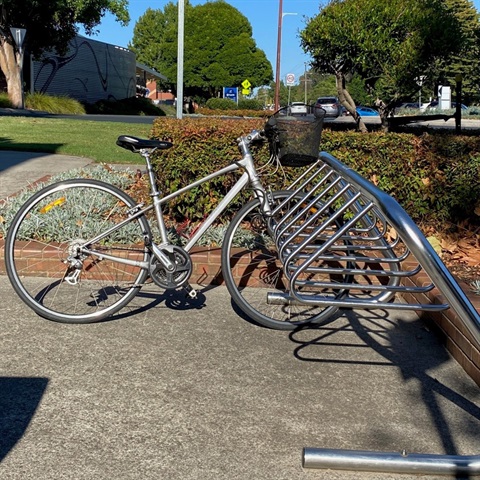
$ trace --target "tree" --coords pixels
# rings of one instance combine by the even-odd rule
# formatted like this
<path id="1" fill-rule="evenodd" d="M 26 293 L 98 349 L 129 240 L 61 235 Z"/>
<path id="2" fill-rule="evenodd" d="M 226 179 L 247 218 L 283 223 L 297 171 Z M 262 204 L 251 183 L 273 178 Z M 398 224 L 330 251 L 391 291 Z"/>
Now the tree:
<path id="1" fill-rule="evenodd" d="M 387 117 L 400 99 L 411 96 L 419 90 L 415 79 L 430 72 L 436 60 L 460 50 L 463 40 L 462 30 L 458 20 L 446 6 L 444 0 L 391 0 L 387 2 L 376 0 L 333 0 L 314 18 L 301 33 L 302 44 L 305 50 L 311 54 L 316 68 L 335 75 L 338 95 L 342 103 L 353 116 L 361 130 L 367 130 L 356 112 L 355 103 L 347 88 L 347 81 L 357 75 L 363 80 L 368 91 L 376 100 L 384 127 L 387 128 Z"/>
<path id="2" fill-rule="evenodd" d="M 206 98 L 218 96 L 224 86 L 239 86 L 245 79 L 249 80 L 253 87 L 268 84 L 273 77 L 272 67 L 263 51 L 258 49 L 252 37 L 252 29 L 248 19 L 232 6 L 222 0 L 217 0 L 201 5 L 193 6 L 187 1 L 185 5 L 184 90 L 186 95 Z M 171 1 L 162 10 L 147 10 L 135 25 L 133 41 L 129 47 L 136 53 L 138 60 L 154 68 L 169 79 L 164 86 L 176 91 L 177 61 L 177 6 Z"/>
<path id="3" fill-rule="evenodd" d="M 56 49 L 60 54 L 66 51 L 69 40 L 77 34 L 79 25 L 83 26 L 88 34 L 93 33 L 107 11 L 113 13 L 122 24 L 128 23 L 129 19 L 127 8 L 128 0 L 0 0 L 0 68 L 6 79 L 9 98 L 13 106 L 17 108 L 21 106 L 22 92 L 20 62 L 21 58 L 11 34 L 10 28 L 15 27 L 27 29 L 23 48 L 37 58 L 46 50 Z"/>
<path id="4" fill-rule="evenodd" d="M 445 58 L 438 59 L 434 66 L 430 75 L 430 82 L 429 87 L 435 91 L 438 85 L 455 85 L 457 75 L 461 75 L 463 79 L 463 91 L 464 101 L 467 103 L 479 102 L 480 98 L 479 92 L 480 88 L 480 20 L 478 11 L 470 0 L 444 0 L 447 8 L 457 18 L 462 30 L 463 43 L 460 52 L 456 52 Z"/>

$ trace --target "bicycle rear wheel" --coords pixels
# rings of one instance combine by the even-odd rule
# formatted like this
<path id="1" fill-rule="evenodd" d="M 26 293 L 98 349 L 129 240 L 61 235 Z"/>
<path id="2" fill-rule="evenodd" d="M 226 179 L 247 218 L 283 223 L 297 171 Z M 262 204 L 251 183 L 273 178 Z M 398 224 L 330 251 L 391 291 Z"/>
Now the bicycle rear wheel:
<path id="1" fill-rule="evenodd" d="M 259 324 L 270 328 L 282 330 L 292 330 L 300 326 L 311 323 L 317 323 L 332 316 L 339 308 L 331 306 L 326 307 L 304 304 L 291 300 L 282 303 L 269 301 L 269 294 L 289 295 L 289 280 L 284 273 L 275 244 L 268 227 L 268 220 L 263 214 L 259 200 L 255 199 L 243 206 L 232 220 L 227 230 L 222 248 L 222 273 L 229 292 L 236 305 L 250 318 Z M 272 192 L 274 206 L 293 193 L 288 191 Z M 285 213 L 302 199 L 301 195 L 297 195 L 282 208 Z M 344 291 L 340 289 L 329 294 L 337 298 L 343 295 Z M 341 282 L 345 279 L 341 275 L 336 281 Z M 278 212 L 278 218 L 282 217 L 282 212 Z M 317 267 L 323 266 L 317 263 Z"/>
<path id="2" fill-rule="evenodd" d="M 120 189 L 100 181 L 88 179 L 75 179 L 54 184 L 43 189 L 30 198 L 17 213 L 8 231 L 5 246 L 5 260 L 7 273 L 13 287 L 22 300 L 38 314 L 50 320 L 67 323 L 89 323 L 101 320 L 118 311 L 130 302 L 137 293 L 148 276 L 149 251 L 146 246 L 151 237 L 149 226 L 144 216 L 128 221 L 118 228 L 114 227 L 131 216 L 135 201 Z M 126 263 L 117 262 L 114 258 L 122 258 Z M 108 233 L 100 238 L 102 231 Z"/>

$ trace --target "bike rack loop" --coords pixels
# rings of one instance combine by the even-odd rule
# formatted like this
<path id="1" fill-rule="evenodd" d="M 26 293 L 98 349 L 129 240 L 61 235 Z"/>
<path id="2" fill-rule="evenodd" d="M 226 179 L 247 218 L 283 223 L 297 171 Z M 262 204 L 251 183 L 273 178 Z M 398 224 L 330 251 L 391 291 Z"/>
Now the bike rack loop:
<path id="1" fill-rule="evenodd" d="M 471 335 L 475 346 L 480 349 L 480 317 L 470 301 L 420 230 L 397 201 L 354 171 L 326 152 L 321 152 L 317 163 L 293 184 L 294 194 L 302 191 L 313 180 L 316 186 L 306 190 L 303 210 L 288 213 L 274 228 L 279 250 L 283 252 L 284 269 L 291 282 L 291 297 L 297 302 L 325 305 L 332 300 L 317 293 L 303 295 L 300 288 L 306 285 L 325 287 L 327 283 L 299 281 L 299 275 L 303 272 L 314 274 L 321 269 L 313 267 L 313 260 L 326 258 L 337 261 L 340 257 L 336 253 L 342 248 L 337 239 L 344 239 L 344 266 L 325 270 L 344 274 L 345 279 L 341 285 L 349 293 L 337 296 L 334 300 L 340 307 L 379 308 L 402 308 L 386 302 L 394 293 L 411 290 L 399 286 L 399 279 L 403 276 L 397 267 L 403 259 L 392 253 L 393 246 L 380 237 L 386 232 L 386 225 L 393 227 L 401 240 L 448 302 L 437 309 L 452 308 Z M 480 473 L 480 455 L 469 456 L 395 453 L 367 451 L 309 448 L 303 448 L 303 468 L 313 468 L 421 474 L 467 474 L 474 475 Z M 351 277 L 358 273 L 369 275 L 369 270 L 356 267 L 359 259 L 365 261 L 365 257 L 355 254 L 355 248 L 346 242 L 346 238 L 360 238 L 363 234 L 369 240 L 357 248 L 367 252 L 372 244 L 376 244 L 375 249 L 383 253 L 382 263 L 393 265 L 390 271 L 375 270 L 376 274 L 386 276 L 389 280 L 388 284 L 375 287 L 381 293 L 372 299 L 355 298 L 350 293 L 354 286 Z M 333 175 L 340 188 L 349 187 L 342 191 L 350 212 L 357 215 L 346 224 L 342 223 L 332 230 L 332 219 L 314 222 L 321 216 L 320 210 L 324 210 L 324 218 L 331 214 L 332 199 L 338 192 L 327 185 L 317 197 L 319 182 L 329 183 L 325 178 Z M 272 295 L 271 302 L 282 302 L 293 299 Z M 346 212 L 347 207 L 341 205 L 334 213 L 337 217 Z M 436 310 L 425 305 L 413 305 L 414 310 Z M 314 206 L 315 213 L 308 218 L 303 214 Z M 412 271 L 411 275 L 418 273 L 417 269 Z M 317 172 L 321 172 L 321 178 L 317 177 Z M 367 256 L 366 262 L 373 262 Z"/>

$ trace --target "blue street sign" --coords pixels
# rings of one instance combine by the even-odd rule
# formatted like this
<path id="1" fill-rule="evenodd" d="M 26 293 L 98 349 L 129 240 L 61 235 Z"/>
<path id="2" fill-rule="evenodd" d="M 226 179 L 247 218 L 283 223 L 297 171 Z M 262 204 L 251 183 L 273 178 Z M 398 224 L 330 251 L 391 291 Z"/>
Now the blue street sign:
<path id="1" fill-rule="evenodd" d="M 224 98 L 227 98 L 235 102 L 236 103 L 238 103 L 238 87 L 224 87 L 223 90 Z"/>

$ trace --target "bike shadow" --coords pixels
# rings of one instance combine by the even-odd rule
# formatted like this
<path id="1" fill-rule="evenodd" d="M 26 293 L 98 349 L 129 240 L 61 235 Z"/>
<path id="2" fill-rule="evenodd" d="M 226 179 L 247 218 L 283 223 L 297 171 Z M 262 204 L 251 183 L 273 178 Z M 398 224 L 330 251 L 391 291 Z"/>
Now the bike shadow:
<path id="1" fill-rule="evenodd" d="M 353 365 L 360 366 L 360 373 L 364 365 L 364 375 L 371 375 L 376 368 L 395 367 L 399 370 L 403 384 L 407 388 L 413 380 L 417 386 L 416 395 L 427 410 L 444 449 L 446 455 L 459 455 L 459 442 L 455 432 L 463 431 L 476 436 L 480 419 L 480 407 L 472 399 L 478 398 L 478 388 L 471 382 L 466 382 L 464 377 L 455 375 L 454 369 L 444 368 L 452 359 L 440 341 L 436 332 L 432 332 L 427 324 L 421 318 L 405 320 L 402 315 L 382 310 L 360 312 L 349 310 L 345 310 L 338 313 L 336 317 L 317 325 L 292 331 L 288 336 L 296 346 L 292 354 L 300 361 L 324 364 Z M 462 412 L 462 425 L 453 428 L 449 413 L 445 407 L 446 402 L 455 405 L 457 412 Z M 462 474 L 454 477 L 463 480 L 471 477 Z M 444 373 L 438 373 L 443 369 Z"/>
<path id="2" fill-rule="evenodd" d="M 104 320 L 106 322 L 119 320 L 132 317 L 149 311 L 163 304 L 170 309 L 180 311 L 199 310 L 206 307 L 206 297 L 204 293 L 209 289 L 209 287 L 198 289 L 196 298 L 189 297 L 185 290 L 181 289 L 175 290 L 159 290 L 153 285 L 142 288 L 129 305 L 128 305 L 118 313 Z"/>

